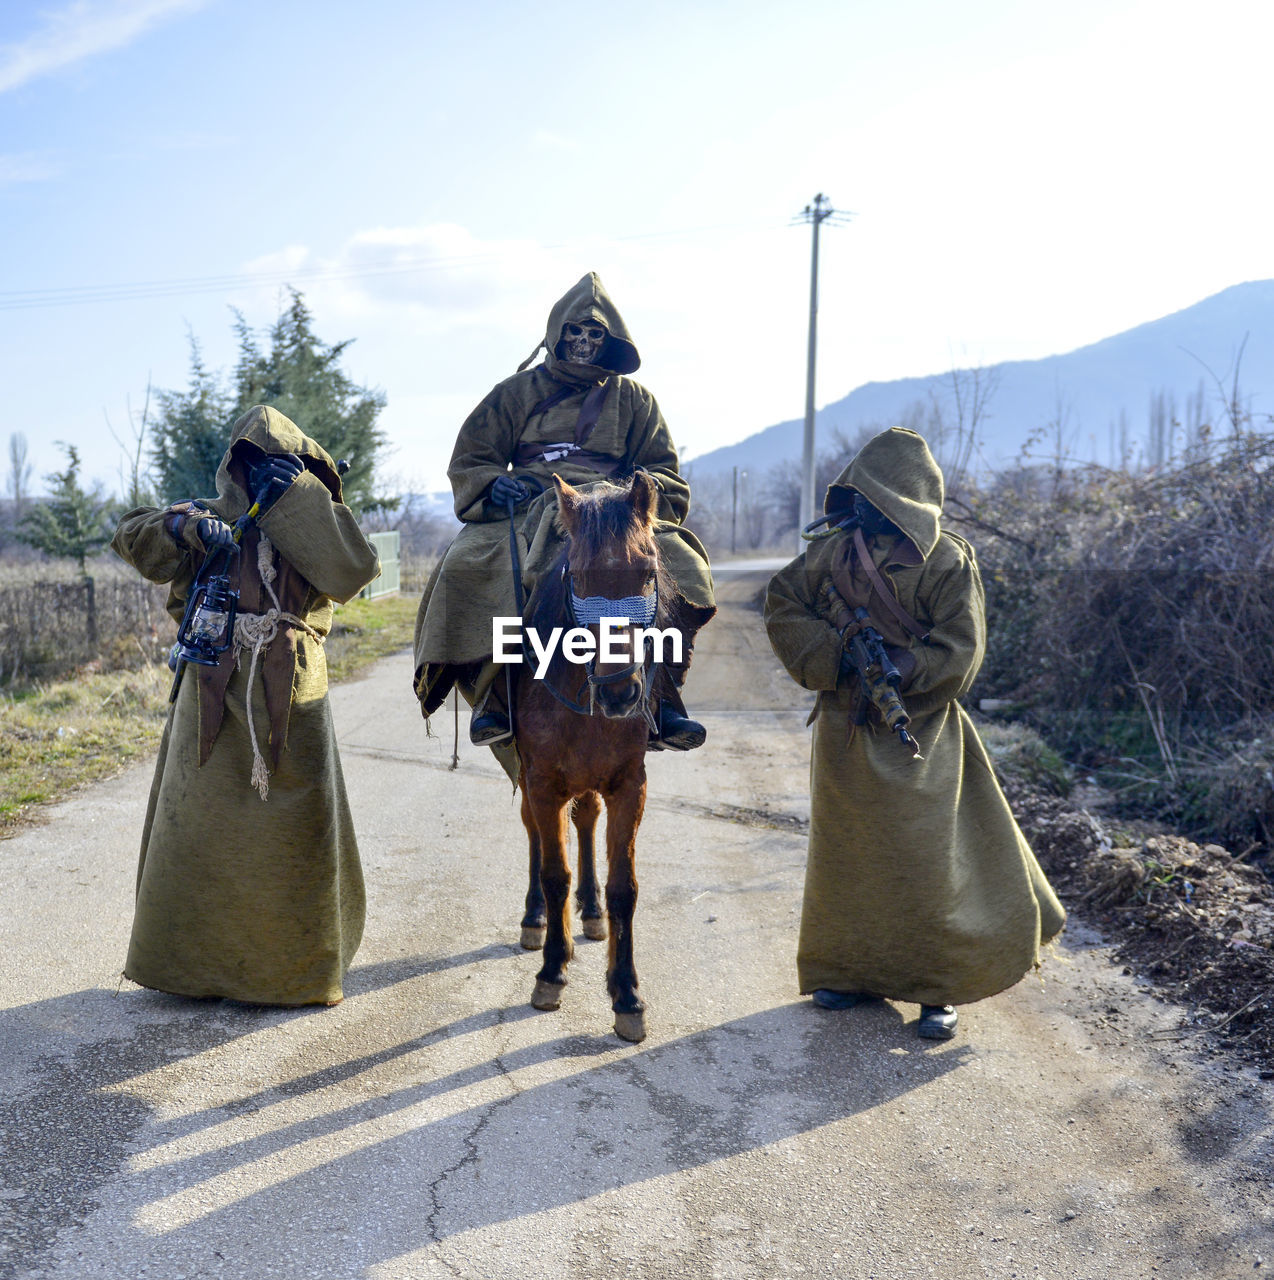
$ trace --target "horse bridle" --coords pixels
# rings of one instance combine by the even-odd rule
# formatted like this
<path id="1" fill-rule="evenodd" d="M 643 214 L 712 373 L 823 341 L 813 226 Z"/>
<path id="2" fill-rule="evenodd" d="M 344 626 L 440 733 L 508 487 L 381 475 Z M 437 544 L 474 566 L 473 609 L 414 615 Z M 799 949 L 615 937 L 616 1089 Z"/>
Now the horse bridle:
<path id="1" fill-rule="evenodd" d="M 649 693 L 652 664 L 650 660 L 650 636 L 643 636 L 642 657 L 609 674 L 598 675 L 595 670 L 596 654 L 590 656 L 584 666 L 588 697 L 587 702 L 573 700 L 557 689 L 547 675 L 542 682 L 555 699 L 576 713 L 591 716 L 595 714 L 597 689 L 601 686 L 618 683 L 639 672 L 640 696 L 635 706 L 619 718 L 628 718 L 638 706 L 652 732 L 658 733 L 658 726 L 649 704 Z M 575 594 L 568 564 L 564 562 L 561 571 L 564 598 L 570 621 L 576 626 L 593 625 L 602 617 L 628 620 L 633 626 L 631 603 L 638 597 L 627 597 L 619 601 L 599 596 L 580 598 Z M 656 580 L 651 602 L 649 623 L 653 623 L 658 617 L 658 584 Z M 588 614 L 597 613 L 597 619 L 581 619 L 578 604 L 598 602 Z M 604 607 L 613 607 L 614 613 L 600 612 Z M 527 641 L 523 638 L 524 655 Z"/>

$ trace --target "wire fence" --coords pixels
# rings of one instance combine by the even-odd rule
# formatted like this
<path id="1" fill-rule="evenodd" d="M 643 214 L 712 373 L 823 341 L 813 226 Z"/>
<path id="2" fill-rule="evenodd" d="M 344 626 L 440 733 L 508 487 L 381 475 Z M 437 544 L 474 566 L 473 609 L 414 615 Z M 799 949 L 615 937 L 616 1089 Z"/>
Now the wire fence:
<path id="1" fill-rule="evenodd" d="M 104 668 L 130 667 L 160 659 L 175 637 L 175 624 L 165 609 L 169 589 L 140 579 L 90 578 L 74 581 L 36 581 L 0 587 L 0 686 L 19 680 L 46 679 L 64 675 L 89 662 Z"/>

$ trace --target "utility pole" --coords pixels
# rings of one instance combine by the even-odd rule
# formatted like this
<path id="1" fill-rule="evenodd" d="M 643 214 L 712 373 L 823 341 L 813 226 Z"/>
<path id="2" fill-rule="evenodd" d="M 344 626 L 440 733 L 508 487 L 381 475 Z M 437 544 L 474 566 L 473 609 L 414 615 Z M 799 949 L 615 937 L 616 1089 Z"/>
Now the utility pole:
<path id="1" fill-rule="evenodd" d="M 824 194 L 818 193 L 802 212 L 799 220 L 812 224 L 812 246 L 806 394 L 804 426 L 799 525 L 802 530 L 815 519 L 815 379 L 817 336 L 819 239 L 820 226 L 826 220 L 847 216 L 838 214 Z"/>

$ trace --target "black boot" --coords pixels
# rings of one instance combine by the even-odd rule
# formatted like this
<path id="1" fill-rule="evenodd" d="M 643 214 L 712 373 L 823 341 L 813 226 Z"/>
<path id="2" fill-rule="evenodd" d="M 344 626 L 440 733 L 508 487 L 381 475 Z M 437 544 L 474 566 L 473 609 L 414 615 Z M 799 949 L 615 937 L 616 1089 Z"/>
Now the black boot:
<path id="1" fill-rule="evenodd" d="M 922 1005 L 916 1033 L 922 1038 L 942 1040 L 951 1039 L 956 1033 L 958 1018 L 955 1008 L 950 1005 L 936 1006 Z"/>
<path id="2" fill-rule="evenodd" d="M 660 700 L 658 718 L 659 732 L 650 738 L 649 747 L 656 750 L 669 749 L 682 751 L 694 749 L 702 745 L 706 738 L 706 727 L 684 714 L 670 701 Z"/>
<path id="3" fill-rule="evenodd" d="M 475 745 L 493 745 L 511 738 L 512 732 L 507 715 L 498 709 L 489 709 L 479 713 L 475 712 L 471 719 L 469 732 L 471 742 Z"/>

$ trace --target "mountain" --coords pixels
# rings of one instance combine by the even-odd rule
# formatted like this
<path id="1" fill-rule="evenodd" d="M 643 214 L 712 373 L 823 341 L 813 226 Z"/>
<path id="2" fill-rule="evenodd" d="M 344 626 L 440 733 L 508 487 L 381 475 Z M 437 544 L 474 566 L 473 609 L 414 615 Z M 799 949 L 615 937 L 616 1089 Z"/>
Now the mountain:
<path id="1" fill-rule="evenodd" d="M 1124 418 L 1127 445 L 1146 452 L 1152 417 L 1151 398 L 1162 394 L 1168 415 L 1186 425 L 1197 416 L 1223 430 L 1228 424 L 1217 378 L 1230 389 L 1241 346 L 1240 398 L 1258 421 L 1274 413 L 1274 279 L 1235 285 L 1192 306 L 1063 355 L 984 367 L 977 375 L 982 385 L 994 387 L 977 433 L 982 458 L 991 466 L 1012 460 L 1032 433 L 1062 419 L 1061 436 L 1071 457 L 1108 463 L 1118 457 L 1119 422 Z M 951 373 L 865 384 L 816 412 L 816 448 L 827 449 L 836 430 L 851 438 L 862 428 L 912 421 L 922 430 L 935 400 L 949 423 L 955 422 Z M 693 479 L 738 468 L 760 473 L 781 462 L 801 459 L 803 420 L 789 420 L 690 460 L 684 468 Z M 961 371 L 967 393 L 974 374 Z"/>

